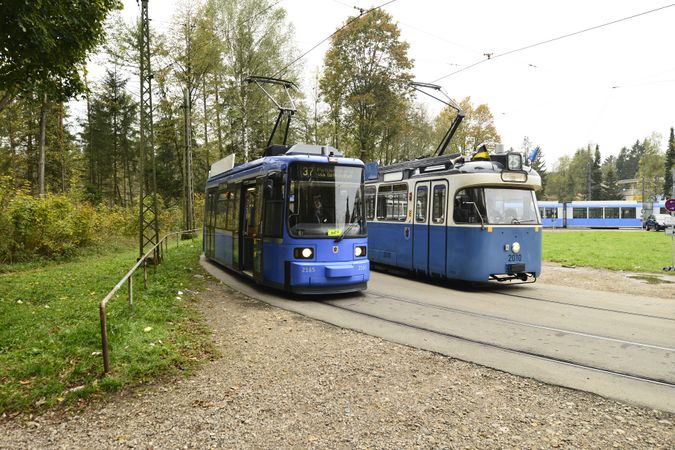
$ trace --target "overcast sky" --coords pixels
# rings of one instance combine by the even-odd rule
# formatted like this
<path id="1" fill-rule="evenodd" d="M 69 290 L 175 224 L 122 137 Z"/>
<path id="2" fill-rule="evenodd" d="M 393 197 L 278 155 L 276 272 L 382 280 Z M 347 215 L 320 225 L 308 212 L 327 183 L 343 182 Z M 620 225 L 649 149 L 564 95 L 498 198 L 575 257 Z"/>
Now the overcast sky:
<path id="1" fill-rule="evenodd" d="M 542 1 L 538 0 L 481 0 L 463 1 L 437 0 L 397 0 L 384 7 L 399 25 L 402 38 L 410 44 L 409 56 L 414 60 L 414 74 L 417 81 L 438 82 L 457 102 L 469 95 L 474 104 L 487 103 L 494 116 L 497 129 L 506 147 L 520 148 L 525 135 L 542 148 L 549 167 L 562 155 L 572 155 L 577 148 L 599 143 L 603 158 L 656 132 L 663 135 L 661 148 L 665 148 L 670 127 L 675 126 L 675 63 L 673 47 L 675 40 L 675 6 L 500 57 L 495 56 L 534 44 L 669 5 L 666 1 L 589 0 Z M 329 35 L 349 17 L 359 13 L 354 7 L 368 8 L 385 3 L 359 0 L 281 0 L 278 5 L 286 9 L 295 28 L 297 47 L 302 54 Z M 157 28 L 162 29 L 171 18 L 176 0 L 149 0 L 149 15 Z M 327 42 L 308 54 L 302 61 L 306 80 L 321 65 L 328 46 Z M 136 0 L 125 0 L 124 17 L 130 20 L 138 15 Z M 487 59 L 485 53 L 493 54 L 493 58 L 455 74 L 451 73 Z M 437 113 L 438 106 L 428 102 L 430 111 Z"/>

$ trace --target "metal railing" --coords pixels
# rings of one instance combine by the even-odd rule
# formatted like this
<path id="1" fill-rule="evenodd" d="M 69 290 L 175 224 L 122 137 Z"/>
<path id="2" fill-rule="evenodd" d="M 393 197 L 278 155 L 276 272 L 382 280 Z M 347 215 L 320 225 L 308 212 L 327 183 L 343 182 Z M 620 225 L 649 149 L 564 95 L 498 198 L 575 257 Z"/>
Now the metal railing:
<path id="1" fill-rule="evenodd" d="M 201 229 L 197 228 L 190 230 L 184 230 L 170 233 L 166 235 L 156 244 L 145 253 L 127 273 L 104 298 L 99 305 L 102 345 L 102 352 L 104 367 L 104 375 L 110 372 L 110 365 L 108 347 L 106 312 L 106 308 L 107 304 L 122 286 L 126 282 L 128 286 L 128 302 L 130 307 L 133 306 L 133 275 L 142 265 L 143 269 L 144 287 L 147 288 L 148 272 L 148 260 L 151 256 L 155 257 L 155 266 L 163 259 L 162 254 L 163 251 L 168 251 L 170 237 L 176 234 L 176 247 L 178 247 L 181 239 L 181 235 L 190 234 L 193 241 L 196 236 L 196 232 Z"/>

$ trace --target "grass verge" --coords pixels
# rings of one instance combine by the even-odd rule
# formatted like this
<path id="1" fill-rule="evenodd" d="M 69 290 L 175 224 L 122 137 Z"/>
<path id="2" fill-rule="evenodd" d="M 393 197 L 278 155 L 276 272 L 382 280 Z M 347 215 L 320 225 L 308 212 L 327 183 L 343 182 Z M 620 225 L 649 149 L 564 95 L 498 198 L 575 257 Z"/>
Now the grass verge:
<path id="1" fill-rule="evenodd" d="M 108 304 L 108 334 L 112 374 L 103 379 L 98 304 L 135 262 L 137 253 L 128 247 L 106 254 L 93 254 L 89 257 L 62 264 L 50 263 L 43 268 L 29 267 L 0 275 L 0 415 L 41 409 L 61 403 L 70 404 L 83 398 L 96 397 L 130 384 L 146 381 L 162 375 L 190 369 L 213 351 L 207 330 L 192 303 L 192 292 L 201 286 L 202 278 L 194 276 L 203 273 L 197 262 L 201 247 L 199 242 L 184 241 L 179 248 L 171 246 L 164 262 L 155 271 L 149 269 L 148 289 L 143 288 L 143 272 L 139 271 L 134 278 L 134 307 L 128 308 L 125 285 Z"/>
<path id="2" fill-rule="evenodd" d="M 662 267 L 671 265 L 671 238 L 662 233 L 610 231 L 592 231 L 555 232 L 545 231 L 543 235 L 543 259 L 568 265 L 586 266 L 616 270 L 657 273 L 662 271 Z"/>

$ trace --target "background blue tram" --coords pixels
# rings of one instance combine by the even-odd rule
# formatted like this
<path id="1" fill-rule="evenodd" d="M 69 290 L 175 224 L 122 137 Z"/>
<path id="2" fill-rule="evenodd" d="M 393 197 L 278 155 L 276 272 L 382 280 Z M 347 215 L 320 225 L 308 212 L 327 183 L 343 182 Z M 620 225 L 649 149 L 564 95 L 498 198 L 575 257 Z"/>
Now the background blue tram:
<path id="1" fill-rule="evenodd" d="M 649 203 L 653 207 L 644 211 L 642 202 L 615 200 L 603 200 L 601 201 L 574 201 L 570 202 L 540 201 L 539 205 L 542 222 L 545 227 L 584 228 L 641 228 L 644 218 L 651 214 L 665 213 L 664 201 Z"/>
<path id="2" fill-rule="evenodd" d="M 471 281 L 532 280 L 539 276 L 541 269 L 541 226 L 534 189 L 541 187 L 541 179 L 535 171 L 522 165 L 522 156 L 515 153 L 504 153 L 466 162 L 457 155 L 433 157 L 380 168 L 377 179 L 366 182 L 366 215 L 369 225 L 369 245 L 371 262 L 405 269 L 435 277 Z"/>
<path id="3" fill-rule="evenodd" d="M 363 163 L 358 159 L 344 158 L 335 148 L 298 144 L 293 146 L 279 145 L 272 147 L 277 156 L 269 156 L 231 168 L 218 169 L 224 162 L 215 163 L 206 185 L 204 252 L 206 257 L 228 268 L 250 277 L 259 283 L 297 293 L 339 293 L 365 289 L 369 278 L 369 262 L 367 258 L 367 239 L 363 197 Z"/>

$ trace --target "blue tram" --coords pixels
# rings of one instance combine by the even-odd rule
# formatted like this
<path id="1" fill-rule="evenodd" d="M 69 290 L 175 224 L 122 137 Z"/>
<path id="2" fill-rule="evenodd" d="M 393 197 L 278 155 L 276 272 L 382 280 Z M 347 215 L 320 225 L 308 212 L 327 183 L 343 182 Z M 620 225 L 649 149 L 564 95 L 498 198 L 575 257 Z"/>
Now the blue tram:
<path id="1" fill-rule="evenodd" d="M 539 205 L 543 227 L 568 228 L 640 228 L 642 224 L 642 219 L 650 214 L 659 214 L 663 202 L 655 202 L 652 209 L 643 210 L 643 203 L 635 201 L 607 200 L 601 201 L 575 201 L 569 202 L 547 201 L 540 201 Z"/>
<path id="2" fill-rule="evenodd" d="M 206 188 L 204 240 L 204 252 L 206 257 L 228 268 L 252 278 L 258 283 L 301 294 L 350 292 L 365 289 L 369 278 L 369 262 L 367 258 L 367 225 L 364 219 L 363 164 L 360 160 L 343 157 L 335 148 L 299 144 L 291 146 L 276 146 L 276 156 L 269 156 L 220 172 L 216 169 L 210 173 Z"/>
<path id="3" fill-rule="evenodd" d="M 366 181 L 365 196 L 371 262 L 401 268 L 435 277 L 469 281 L 510 280 L 533 281 L 541 274 L 542 229 L 534 190 L 541 187 L 541 177 L 532 169 L 523 165 L 521 155 L 517 153 L 488 154 L 484 152 L 483 157 L 466 162 L 458 155 L 432 157 L 379 168 L 376 179 Z"/>
<path id="4" fill-rule="evenodd" d="M 289 90 L 297 87 L 292 82 L 275 78 L 251 76 L 245 82 L 257 84 L 280 110 L 262 158 L 234 167 L 234 154 L 212 165 L 206 187 L 204 238 L 204 252 L 206 257 L 253 279 L 260 284 L 302 294 L 351 292 L 365 289 L 369 278 L 369 262 L 367 258 L 367 226 L 364 216 L 364 164 L 359 160 L 345 157 L 334 147 L 301 144 L 287 145 L 291 119 L 296 110 Z M 263 86 L 282 87 L 291 106 L 281 106 Z M 282 144 L 273 145 L 273 139 L 284 117 L 286 121 Z"/>

